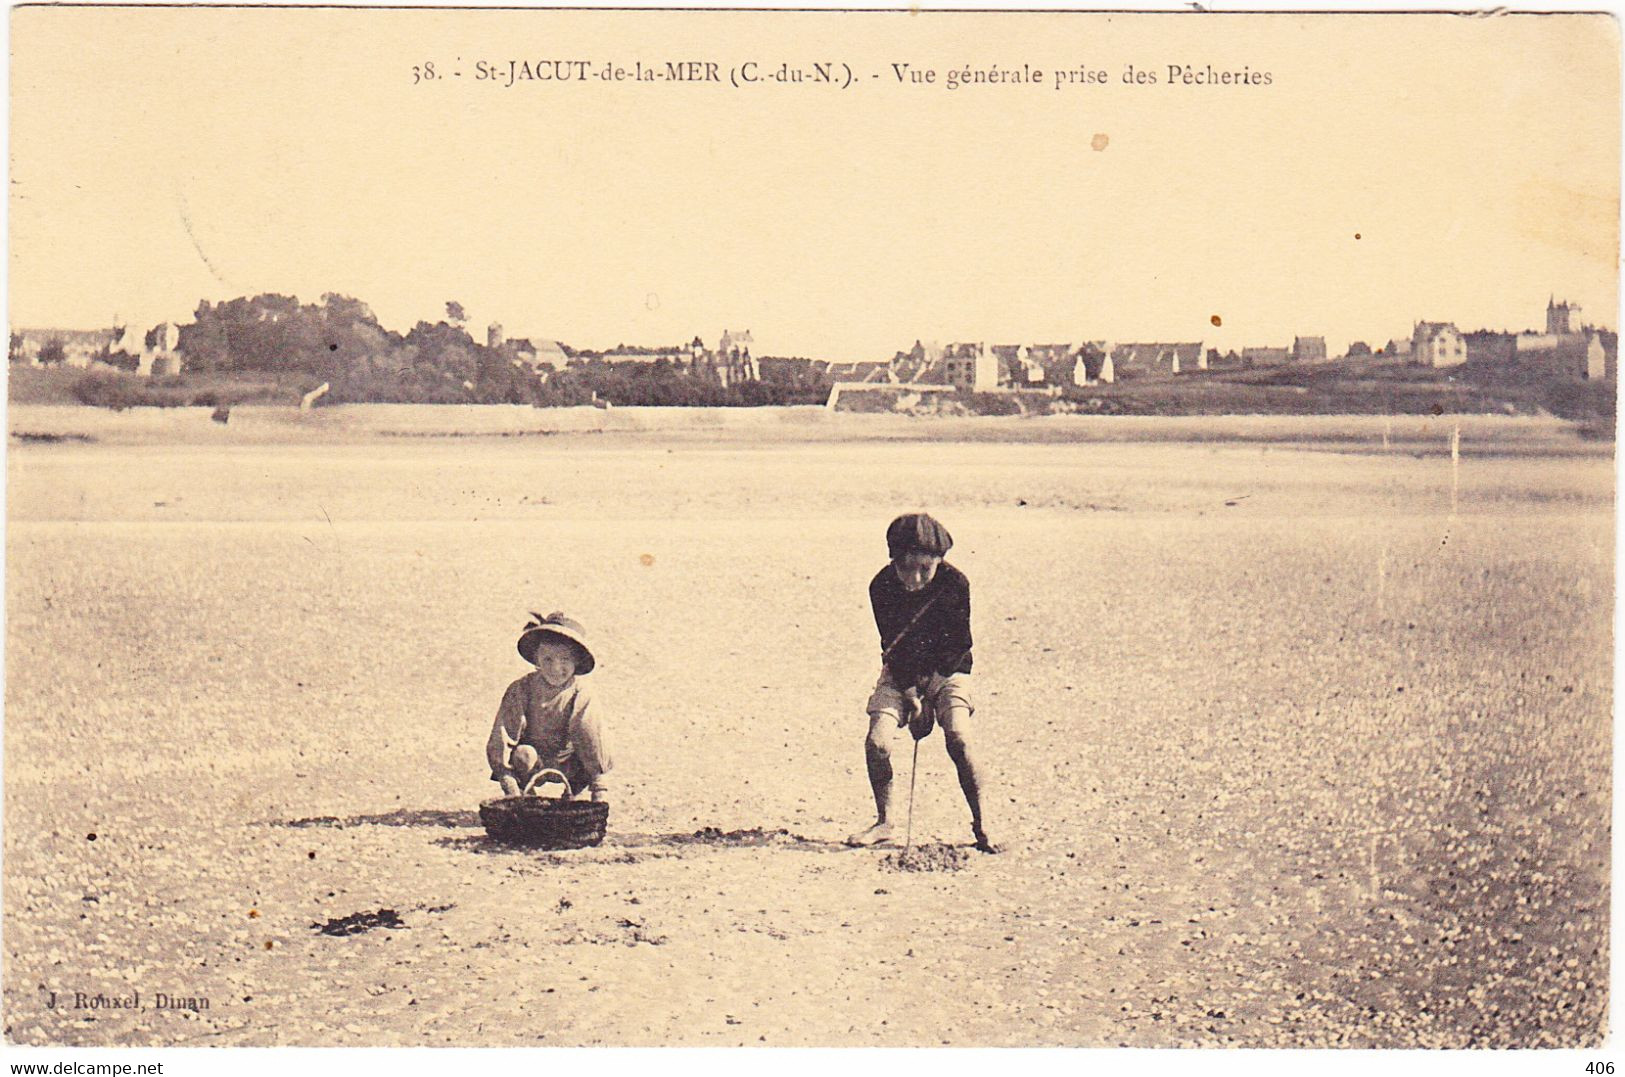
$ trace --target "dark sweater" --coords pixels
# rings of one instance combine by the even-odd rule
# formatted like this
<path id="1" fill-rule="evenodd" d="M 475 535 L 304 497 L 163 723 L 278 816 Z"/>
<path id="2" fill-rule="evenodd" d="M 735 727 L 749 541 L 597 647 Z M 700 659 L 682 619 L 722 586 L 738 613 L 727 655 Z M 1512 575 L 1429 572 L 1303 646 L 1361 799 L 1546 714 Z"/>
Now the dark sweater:
<path id="1" fill-rule="evenodd" d="M 969 585 L 966 576 L 950 564 L 942 562 L 931 582 L 916 593 L 905 590 L 891 565 L 887 565 L 870 582 L 869 593 L 883 652 L 883 661 L 901 688 L 933 674 L 968 673 L 972 670 Z"/>

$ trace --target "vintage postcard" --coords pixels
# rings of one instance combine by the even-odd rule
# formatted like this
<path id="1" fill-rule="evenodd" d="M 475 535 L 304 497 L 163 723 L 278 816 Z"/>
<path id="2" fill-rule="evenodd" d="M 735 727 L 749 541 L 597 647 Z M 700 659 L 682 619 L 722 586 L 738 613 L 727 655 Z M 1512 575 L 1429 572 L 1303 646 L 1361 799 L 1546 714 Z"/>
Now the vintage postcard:
<path id="1" fill-rule="evenodd" d="M 4 1042 L 20 1047 L 542 1047 L 1593 1048 L 1608 1041 L 1620 142 L 1620 24 L 1605 14 L 600 10 L 20 5 L 11 11 L 4 780 Z"/>

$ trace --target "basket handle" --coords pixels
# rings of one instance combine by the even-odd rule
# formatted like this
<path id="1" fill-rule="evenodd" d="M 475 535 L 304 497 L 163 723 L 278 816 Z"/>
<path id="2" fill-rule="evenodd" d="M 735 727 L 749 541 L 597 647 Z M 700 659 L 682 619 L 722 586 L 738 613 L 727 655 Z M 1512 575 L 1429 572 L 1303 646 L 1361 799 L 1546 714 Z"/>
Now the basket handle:
<path id="1" fill-rule="evenodd" d="M 574 794 L 571 784 L 563 772 L 554 768 L 543 768 L 534 773 L 522 790 L 522 795 L 529 795 L 545 775 L 555 775 L 564 786 L 566 791 L 565 798 L 570 799 Z"/>

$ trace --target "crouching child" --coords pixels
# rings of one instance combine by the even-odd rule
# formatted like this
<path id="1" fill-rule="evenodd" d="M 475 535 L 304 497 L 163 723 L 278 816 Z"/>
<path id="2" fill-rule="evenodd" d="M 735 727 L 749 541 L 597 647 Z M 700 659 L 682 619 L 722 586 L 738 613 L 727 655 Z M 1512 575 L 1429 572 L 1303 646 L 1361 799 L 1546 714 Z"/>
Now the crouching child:
<path id="1" fill-rule="evenodd" d="M 594 706 L 589 683 L 580 679 L 593 671 L 596 663 L 580 624 L 558 612 L 544 617 L 534 614 L 518 639 L 517 650 L 536 669 L 514 681 L 505 691 L 486 747 L 492 778 L 506 795 L 516 795 L 528 789 L 539 793 L 541 785 L 558 779 L 547 771 L 562 773 L 572 797 L 590 792 L 592 801 L 607 801 L 606 773 L 611 767 L 601 716 Z"/>

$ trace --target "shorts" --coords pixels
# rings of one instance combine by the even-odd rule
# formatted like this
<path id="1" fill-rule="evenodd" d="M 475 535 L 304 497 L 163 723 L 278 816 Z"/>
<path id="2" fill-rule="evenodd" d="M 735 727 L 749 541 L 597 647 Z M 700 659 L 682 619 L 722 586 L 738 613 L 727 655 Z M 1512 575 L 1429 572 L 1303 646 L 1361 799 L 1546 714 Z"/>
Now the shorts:
<path id="1" fill-rule="evenodd" d="M 922 702 L 933 709 L 938 724 L 949 730 L 951 720 L 945 721 L 952 707 L 962 708 L 974 715 L 975 710 L 970 694 L 968 674 L 956 672 L 946 676 L 933 673 L 923 687 Z M 889 715 L 895 720 L 900 720 L 904 712 L 903 690 L 896 683 L 889 668 L 883 668 L 865 708 L 870 715 Z"/>

